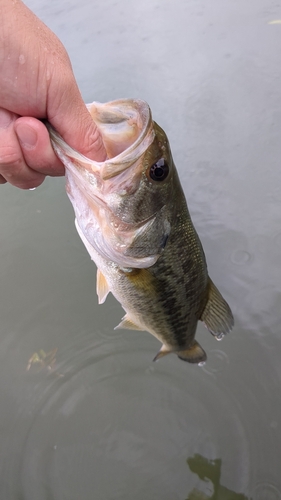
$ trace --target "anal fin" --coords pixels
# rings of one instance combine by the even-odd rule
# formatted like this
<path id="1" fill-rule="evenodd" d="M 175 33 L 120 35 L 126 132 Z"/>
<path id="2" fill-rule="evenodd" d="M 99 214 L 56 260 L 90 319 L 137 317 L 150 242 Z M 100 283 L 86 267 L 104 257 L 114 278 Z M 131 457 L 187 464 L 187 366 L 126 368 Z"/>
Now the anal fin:
<path id="1" fill-rule="evenodd" d="M 153 361 L 154 362 L 158 361 L 159 359 L 173 351 L 168 349 L 168 348 L 164 343 L 154 358 Z"/>
<path id="2" fill-rule="evenodd" d="M 144 328 L 139 327 L 141 326 L 136 325 L 134 321 L 129 318 L 127 314 L 126 314 L 120 323 L 114 328 L 115 330 L 120 329 L 124 329 L 135 330 L 144 331 Z"/>
<path id="3" fill-rule="evenodd" d="M 222 296 L 219 291 L 210 278 L 209 277 L 208 288 L 208 300 L 204 310 L 200 318 L 201 321 L 203 321 L 208 330 L 219 340 L 223 339 L 223 335 L 228 333 L 232 328 L 234 324 L 233 316 L 231 310 L 229 306 Z"/>
<path id="4" fill-rule="evenodd" d="M 103 304 L 105 301 L 107 296 L 110 291 L 109 286 L 106 279 L 99 269 L 97 269 L 96 284 L 96 289 L 98 297 L 98 300 L 99 304 Z"/>
<path id="5" fill-rule="evenodd" d="M 181 360 L 191 363 L 197 364 L 205 362 L 207 358 L 206 352 L 203 349 L 198 342 L 194 340 L 192 345 L 187 349 L 176 353 Z"/>

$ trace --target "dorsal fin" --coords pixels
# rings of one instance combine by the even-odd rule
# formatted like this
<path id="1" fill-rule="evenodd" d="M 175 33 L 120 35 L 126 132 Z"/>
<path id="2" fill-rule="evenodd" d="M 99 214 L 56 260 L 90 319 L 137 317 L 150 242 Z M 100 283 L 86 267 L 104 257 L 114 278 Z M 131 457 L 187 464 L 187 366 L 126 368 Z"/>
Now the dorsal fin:
<path id="1" fill-rule="evenodd" d="M 232 328 L 234 324 L 233 316 L 230 308 L 210 278 L 209 277 L 208 288 L 208 300 L 204 310 L 200 318 L 211 333 L 215 336 L 220 340 L 223 334 L 227 334 Z"/>
<path id="2" fill-rule="evenodd" d="M 98 297 L 98 301 L 100 305 L 101 304 L 105 302 L 107 296 L 110 291 L 109 286 L 106 279 L 99 269 L 97 269 L 96 282 L 96 289 Z"/>
<path id="3" fill-rule="evenodd" d="M 136 325 L 136 323 L 128 317 L 127 313 L 123 318 L 122 321 L 113 329 L 124 329 L 135 330 L 144 331 L 144 328 L 139 327 L 141 326 Z"/>

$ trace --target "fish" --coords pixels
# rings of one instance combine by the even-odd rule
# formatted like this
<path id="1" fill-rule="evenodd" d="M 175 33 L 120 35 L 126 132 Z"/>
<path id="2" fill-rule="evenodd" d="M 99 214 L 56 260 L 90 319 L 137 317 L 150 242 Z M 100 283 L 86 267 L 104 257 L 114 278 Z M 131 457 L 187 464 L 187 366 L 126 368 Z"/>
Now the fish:
<path id="1" fill-rule="evenodd" d="M 162 346 L 152 361 L 156 361 L 170 353 L 174 353 L 182 360 L 196 364 L 204 364 L 207 358 L 206 353 L 195 338 L 197 324 L 200 319 L 212 335 L 219 341 L 232 329 L 234 322 L 231 309 L 208 275 L 206 260 L 202 245 L 191 219 L 184 194 L 173 159 L 168 139 L 163 129 L 153 120 L 149 105 L 141 99 L 121 99 L 104 103 L 94 102 L 86 106 L 101 134 L 107 154 L 105 162 L 97 162 L 89 159 L 70 147 L 49 124 L 48 128 L 53 149 L 66 168 L 66 191 L 75 211 L 75 222 L 78 233 L 97 269 L 97 279 L 96 286 L 99 304 L 103 304 L 110 291 L 124 309 L 125 315 L 116 328 L 149 332 L 161 342 Z"/>

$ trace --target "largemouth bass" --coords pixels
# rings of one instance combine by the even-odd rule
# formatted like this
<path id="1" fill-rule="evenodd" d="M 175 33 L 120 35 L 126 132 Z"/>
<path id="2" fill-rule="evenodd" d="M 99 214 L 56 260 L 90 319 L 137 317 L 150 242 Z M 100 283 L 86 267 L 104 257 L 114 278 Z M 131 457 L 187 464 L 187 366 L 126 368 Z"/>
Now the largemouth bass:
<path id="1" fill-rule="evenodd" d="M 163 344 L 154 361 L 169 353 L 176 353 L 180 359 L 193 363 L 203 363 L 206 359 L 206 353 L 195 339 L 197 320 L 203 321 L 210 332 L 219 340 L 233 327 L 233 318 L 230 308 L 209 277 L 203 248 L 191 220 L 184 195 L 172 157 L 166 133 L 152 120 L 149 106 L 143 100 L 123 99 L 103 104 L 94 102 L 87 107 L 102 135 L 108 158 L 103 162 L 92 161 L 69 147 L 53 129 L 49 127 L 53 149 L 66 167 L 66 190 L 75 211 L 77 231 L 97 268 L 97 294 L 100 305 L 111 291 L 127 313 L 116 328 L 147 330 Z"/>

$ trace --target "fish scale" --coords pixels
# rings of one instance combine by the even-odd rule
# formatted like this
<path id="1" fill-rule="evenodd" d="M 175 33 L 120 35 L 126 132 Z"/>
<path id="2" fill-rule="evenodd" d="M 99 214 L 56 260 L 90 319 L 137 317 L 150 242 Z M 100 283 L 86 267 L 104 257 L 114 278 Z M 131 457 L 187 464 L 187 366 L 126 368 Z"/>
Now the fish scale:
<path id="1" fill-rule="evenodd" d="M 133 99 L 123 99 L 103 104 L 93 103 L 87 106 L 102 136 L 108 155 L 106 161 L 101 163 L 88 159 L 68 146 L 49 124 L 48 128 L 54 150 L 66 167 L 67 192 L 75 212 L 77 230 L 92 259 L 97 264 L 97 292 L 100 304 L 104 302 L 110 291 L 121 304 L 126 313 L 120 324 L 115 328 L 125 328 L 148 331 L 162 342 L 162 347 L 155 357 L 155 361 L 170 353 L 176 353 L 180 359 L 193 363 L 201 363 L 206 360 L 206 353 L 195 339 L 197 321 L 202 320 L 211 333 L 219 340 L 233 327 L 233 318 L 230 308 L 209 277 L 203 248 L 190 217 L 185 198 L 171 153 L 166 133 L 152 120 L 149 106 L 144 101 Z"/>

